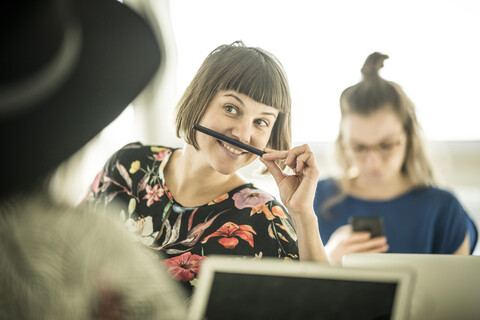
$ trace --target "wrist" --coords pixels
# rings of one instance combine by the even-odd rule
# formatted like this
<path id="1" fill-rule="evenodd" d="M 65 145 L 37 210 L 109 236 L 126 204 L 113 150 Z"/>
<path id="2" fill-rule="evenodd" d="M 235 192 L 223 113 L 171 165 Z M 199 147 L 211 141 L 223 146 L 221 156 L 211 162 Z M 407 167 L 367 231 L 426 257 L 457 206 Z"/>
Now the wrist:
<path id="1" fill-rule="evenodd" d="M 303 229 L 306 228 L 312 228 L 318 229 L 318 219 L 313 210 L 309 210 L 311 211 L 303 212 L 292 212 L 291 215 L 295 228 Z"/>

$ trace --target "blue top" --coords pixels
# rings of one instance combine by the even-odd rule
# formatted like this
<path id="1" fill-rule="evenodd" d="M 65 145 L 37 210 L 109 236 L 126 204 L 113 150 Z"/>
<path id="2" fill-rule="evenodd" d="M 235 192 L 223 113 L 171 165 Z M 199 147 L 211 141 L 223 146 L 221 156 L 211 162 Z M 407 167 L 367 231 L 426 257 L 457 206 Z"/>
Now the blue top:
<path id="1" fill-rule="evenodd" d="M 331 235 L 338 227 L 347 224 L 349 216 L 382 216 L 385 224 L 385 231 L 389 248 L 389 253 L 430 253 L 447 254 L 454 253 L 463 242 L 468 229 L 470 235 L 472 253 L 477 239 L 477 231 L 475 226 L 456 197 L 448 191 L 433 187 L 415 189 L 389 200 L 365 200 L 348 195 L 340 202 L 329 209 L 327 213 L 322 213 L 323 203 L 339 192 L 339 187 L 332 178 L 318 181 L 314 204 L 315 211 L 319 222 L 319 228 L 324 244 L 328 241 Z"/>

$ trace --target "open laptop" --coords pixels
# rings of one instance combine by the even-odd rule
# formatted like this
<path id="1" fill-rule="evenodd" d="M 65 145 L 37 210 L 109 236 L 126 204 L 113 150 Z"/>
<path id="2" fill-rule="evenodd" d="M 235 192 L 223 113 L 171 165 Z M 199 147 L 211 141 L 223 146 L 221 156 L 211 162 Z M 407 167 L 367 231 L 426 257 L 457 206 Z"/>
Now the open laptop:
<path id="1" fill-rule="evenodd" d="M 411 320 L 420 319 L 480 319 L 480 256 L 466 256 L 431 254 L 350 254 L 343 257 L 343 266 L 348 267 L 366 267 L 372 269 L 388 270 L 404 267 L 415 268 L 416 280 L 411 305 Z"/>
<path id="2" fill-rule="evenodd" d="M 276 259 L 247 260 L 239 258 L 211 256 L 202 263 L 199 280 L 193 295 L 189 311 L 189 320 L 210 319 L 336 319 L 408 319 L 408 314 L 413 274 L 406 271 L 389 271 L 381 272 L 368 270 L 329 266 L 320 263 L 306 262 L 287 262 Z"/>

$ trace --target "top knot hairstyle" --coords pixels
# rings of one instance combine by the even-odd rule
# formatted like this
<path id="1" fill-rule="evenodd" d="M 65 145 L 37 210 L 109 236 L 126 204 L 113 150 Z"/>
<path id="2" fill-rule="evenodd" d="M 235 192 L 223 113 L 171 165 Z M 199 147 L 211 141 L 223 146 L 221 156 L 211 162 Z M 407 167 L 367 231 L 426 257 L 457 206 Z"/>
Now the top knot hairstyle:
<path id="1" fill-rule="evenodd" d="M 368 56 L 361 70 L 363 80 L 357 84 L 344 90 L 340 99 L 340 105 L 342 114 L 351 112 L 364 115 L 368 115 L 386 106 L 392 107 L 398 115 L 401 115 L 402 121 L 406 126 L 411 126 L 410 116 L 414 113 L 414 106 L 400 87 L 392 82 L 386 80 L 379 76 L 379 71 L 384 65 L 384 60 L 388 59 L 388 56 L 378 52 L 374 52 Z"/>
<path id="2" fill-rule="evenodd" d="M 393 111 L 397 116 L 402 125 L 407 137 L 407 144 L 406 157 L 401 171 L 417 186 L 427 186 L 435 184 L 431 168 L 424 151 L 421 127 L 417 119 L 414 105 L 400 86 L 394 82 L 383 79 L 379 74 L 380 69 L 384 66 L 384 62 L 389 56 L 378 52 L 374 52 L 368 56 L 361 70 L 363 78 L 359 83 L 345 89 L 342 93 L 340 99 L 340 107 L 342 120 L 350 114 L 356 114 L 364 116 L 370 115 L 377 111 L 387 108 Z M 346 156 L 342 141 L 343 140 L 341 126 L 339 132 L 336 144 L 338 159 L 344 171 L 347 172 L 351 166 Z"/>
<path id="3" fill-rule="evenodd" d="M 261 48 L 245 46 L 241 40 L 228 45 L 222 45 L 213 50 L 204 61 L 184 93 L 177 106 L 175 120 L 177 137 L 182 138 L 188 143 L 199 149 L 195 136 L 193 125 L 199 122 L 211 101 L 219 91 L 233 90 L 245 95 L 260 103 L 276 108 L 279 113 L 271 134 L 267 147 L 278 150 L 289 150 L 291 143 L 291 99 L 289 86 L 286 74 L 281 64 L 275 56 Z"/>
<path id="4" fill-rule="evenodd" d="M 384 65 L 384 60 L 389 58 L 388 55 L 385 55 L 378 52 L 375 52 L 370 55 L 367 58 L 361 70 L 362 76 L 363 74 L 364 79 L 368 79 L 370 80 L 379 78 L 379 71 Z"/>

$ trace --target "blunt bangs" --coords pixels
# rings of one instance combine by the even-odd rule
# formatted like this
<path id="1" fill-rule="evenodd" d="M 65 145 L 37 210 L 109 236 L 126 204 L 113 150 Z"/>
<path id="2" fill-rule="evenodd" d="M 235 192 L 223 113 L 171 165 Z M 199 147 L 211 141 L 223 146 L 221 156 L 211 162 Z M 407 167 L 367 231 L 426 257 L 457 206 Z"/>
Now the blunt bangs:
<path id="1" fill-rule="evenodd" d="M 265 51 L 261 51 L 257 48 L 253 48 L 231 47 L 230 50 L 234 51 L 230 55 L 226 55 L 226 59 L 217 62 L 218 70 L 212 70 L 212 77 L 217 79 L 218 87 L 218 91 L 225 90 L 233 90 L 246 95 L 256 101 L 266 105 L 274 107 L 282 113 L 290 113 L 291 98 L 289 92 L 288 82 L 285 73 L 280 64 L 275 58 Z"/>

